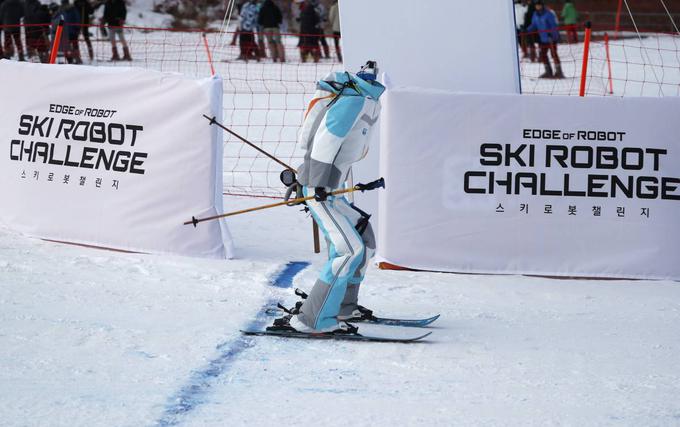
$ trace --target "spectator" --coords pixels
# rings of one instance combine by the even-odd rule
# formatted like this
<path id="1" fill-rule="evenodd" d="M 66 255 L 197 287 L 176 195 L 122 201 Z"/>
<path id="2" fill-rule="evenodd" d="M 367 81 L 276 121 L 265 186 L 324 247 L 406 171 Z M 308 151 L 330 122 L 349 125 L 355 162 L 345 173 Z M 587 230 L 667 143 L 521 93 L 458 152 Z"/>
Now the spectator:
<path id="1" fill-rule="evenodd" d="M 539 59 L 545 66 L 545 73 L 540 76 L 540 78 L 564 78 L 557 50 L 557 44 L 559 41 L 559 33 L 557 29 L 557 23 L 554 14 L 545 7 L 543 0 L 537 0 L 535 3 L 535 12 L 533 15 L 531 23 L 527 29 L 529 31 L 538 31 L 540 52 Z M 555 64 L 555 74 L 548 58 L 548 52 L 549 50 Z"/>
<path id="2" fill-rule="evenodd" d="M 4 30 L 5 34 L 4 45 L 4 50 L 5 58 L 11 58 L 13 55 L 12 41 L 17 52 L 19 61 L 25 61 L 23 46 L 21 39 L 21 29 L 20 22 L 24 15 L 24 6 L 22 0 L 5 0 L 0 7 L 0 24 L 5 26 Z"/>
<path id="3" fill-rule="evenodd" d="M 58 49 L 63 53 L 66 60 L 69 64 L 82 64 L 78 43 L 78 37 L 80 30 L 78 25 L 80 21 L 80 17 L 76 9 L 71 5 L 69 0 L 61 0 L 61 6 L 56 11 L 53 16 L 52 21 L 53 28 L 52 33 L 56 35 L 56 30 L 59 22 L 63 20 L 64 24 L 62 35 Z"/>
<path id="4" fill-rule="evenodd" d="M 67 60 L 69 63 L 82 64 L 81 54 L 80 53 L 78 40 L 81 29 L 80 25 L 81 19 L 79 12 L 74 6 L 70 4 L 70 0 L 61 0 L 64 18 L 64 22 L 67 24 L 64 30 L 64 34 L 68 42 L 67 53 Z"/>
<path id="5" fill-rule="evenodd" d="M 292 2 L 290 11 L 291 27 L 292 32 L 300 34 L 300 16 L 302 8 L 304 5 L 304 0 L 293 0 Z"/>
<path id="6" fill-rule="evenodd" d="M 528 52 L 530 61 L 532 62 L 536 62 L 537 55 L 536 54 L 536 48 L 535 46 L 538 41 L 538 35 L 534 32 L 529 32 L 527 29 L 532 22 L 535 12 L 536 8 L 535 6 L 536 0 L 527 0 L 527 10 L 525 15 L 524 24 L 524 30 L 525 32 L 524 37 Z"/>
<path id="7" fill-rule="evenodd" d="M 230 43 L 231 46 L 235 46 L 240 33 L 241 24 L 240 23 L 241 20 L 240 15 L 243 6 L 243 2 L 239 2 L 236 7 L 237 9 L 237 19 L 236 30 L 233 34 L 232 39 Z M 238 60 L 244 59 L 242 55 L 241 53 L 237 59 Z"/>
<path id="8" fill-rule="evenodd" d="M 265 36 L 263 32 L 263 27 L 259 23 L 258 18 L 256 18 L 255 28 L 257 36 L 256 41 L 257 45 L 257 49 L 256 53 L 259 59 L 266 58 L 267 56 L 265 44 Z M 262 5 L 264 1 L 262 0 L 255 0 L 255 4 L 257 11 L 257 16 L 259 17 Z"/>
<path id="9" fill-rule="evenodd" d="M 283 20 L 282 14 L 280 8 L 275 4 L 273 0 L 265 0 L 259 12 L 258 22 L 264 33 L 267 39 L 272 58 L 274 62 L 285 62 L 285 54 L 284 47 L 281 41 L 280 26 Z"/>
<path id="10" fill-rule="evenodd" d="M 313 5 L 314 3 L 315 10 L 319 19 L 319 22 L 317 26 L 317 34 L 319 35 L 318 39 L 320 42 L 323 49 L 324 56 L 326 59 L 330 58 L 330 54 L 329 49 L 325 35 L 325 24 L 328 20 L 328 16 L 326 12 L 325 6 L 317 0 L 310 0 Z"/>
<path id="11" fill-rule="evenodd" d="M 104 20 L 108 28 L 112 49 L 112 56 L 111 61 L 118 61 L 120 58 L 116 44 L 116 35 L 117 35 L 123 48 L 123 60 L 130 61 L 132 60 L 129 48 L 125 39 L 123 30 L 123 26 L 125 23 L 127 11 L 125 0 L 106 0 L 104 4 Z"/>
<path id="12" fill-rule="evenodd" d="M 27 54 L 29 58 L 37 56 L 40 62 L 44 63 L 48 62 L 48 31 L 51 20 L 49 11 L 47 5 L 42 5 L 39 0 L 26 0 L 25 6 L 24 23 L 26 24 L 25 31 Z"/>
<path id="13" fill-rule="evenodd" d="M 333 4 L 330 9 L 329 14 L 329 20 L 332 27 L 333 34 L 334 38 L 334 43 L 338 60 L 341 64 L 343 60 L 340 44 L 341 34 L 339 12 L 338 0 L 334 0 Z"/>
<path id="14" fill-rule="evenodd" d="M 313 1 L 315 0 L 308 0 L 302 3 L 302 7 L 300 15 L 300 35 L 299 46 L 302 62 L 307 62 L 307 55 L 311 55 L 314 62 L 319 62 L 321 54 L 319 44 L 318 27 L 320 22 Z"/>
<path id="15" fill-rule="evenodd" d="M 569 43 L 578 43 L 578 36 L 577 32 L 578 18 L 579 16 L 572 0 L 566 0 L 561 13 L 561 17 L 565 26 L 567 27 L 567 39 Z"/>
<path id="16" fill-rule="evenodd" d="M 3 50 L 2 41 L 2 29 L 3 31 L 2 22 L 2 17 L 0 14 L 0 59 L 6 58 Z M 2 10 L 2 5 L 4 1 L 5 0 L 0 0 L 0 10 Z"/>
<path id="17" fill-rule="evenodd" d="M 255 36 L 254 31 L 256 30 L 258 17 L 258 9 L 256 4 L 251 0 L 247 0 L 241 8 L 240 17 L 239 41 L 241 52 L 239 58 L 247 61 L 250 59 L 255 59 L 259 61 L 258 51 L 258 47 L 255 41 Z"/>
<path id="18" fill-rule="evenodd" d="M 525 38 L 524 33 L 526 27 L 525 22 L 526 13 L 528 9 L 528 7 L 525 0 L 515 0 L 515 19 L 517 35 L 517 40 L 519 44 L 523 54 L 523 59 L 528 57 L 527 50 L 527 46 Z"/>
<path id="19" fill-rule="evenodd" d="M 88 52 L 88 56 L 91 63 L 94 58 L 92 43 L 90 39 L 90 32 L 91 16 L 95 10 L 89 0 L 75 0 L 74 5 L 80 16 L 80 25 L 79 29 L 82 34 L 87 46 Z"/>

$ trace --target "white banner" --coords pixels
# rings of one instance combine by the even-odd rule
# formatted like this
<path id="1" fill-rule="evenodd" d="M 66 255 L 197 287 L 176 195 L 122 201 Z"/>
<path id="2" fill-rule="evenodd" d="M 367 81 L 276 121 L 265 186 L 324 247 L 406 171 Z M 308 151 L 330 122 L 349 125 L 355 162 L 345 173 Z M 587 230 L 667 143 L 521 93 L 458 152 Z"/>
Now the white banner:
<path id="1" fill-rule="evenodd" d="M 505 0 L 479 0 L 469 1 L 435 0 L 339 0 L 344 64 L 348 71 L 356 71 L 369 60 L 377 60 L 380 71 L 387 75 L 386 86 L 414 86 L 454 91 L 497 93 L 520 93 L 520 83 L 513 1 Z M 374 132 L 368 156 L 352 167 L 354 183 L 370 181 L 377 178 L 380 153 L 378 149 L 378 132 Z M 361 208 L 375 215 L 373 222 L 377 223 L 378 204 L 376 191 L 352 195 Z"/>
<path id="2" fill-rule="evenodd" d="M 381 167 L 387 186 L 380 199 L 380 255 L 389 263 L 411 268 L 444 271 L 660 279 L 680 279 L 680 137 L 680 99 L 608 98 L 468 94 L 402 89 L 387 92 L 382 116 Z"/>
<path id="3" fill-rule="evenodd" d="M 387 74 L 392 85 L 399 86 L 414 86 L 448 90 L 494 93 L 520 93 L 520 84 L 513 2 L 506 0 L 476 0 L 472 2 L 445 0 L 427 0 L 416 2 L 409 0 L 340 0 L 339 7 L 341 22 L 344 63 L 348 71 L 355 72 L 369 60 L 377 60 L 379 68 Z"/>
<path id="4" fill-rule="evenodd" d="M 222 137 L 216 126 L 209 126 L 203 115 L 222 117 L 222 82 L 218 78 L 199 80 L 190 79 L 178 74 L 162 73 L 140 69 L 34 64 L 0 61 L 0 79 L 3 83 L 3 101 L 0 109 L 0 221 L 12 229 L 40 238 L 138 252 L 175 254 L 215 258 L 231 257 L 232 245 L 226 224 L 220 221 L 203 223 L 197 228 L 181 225 L 193 216 L 216 215 L 222 213 Z"/>

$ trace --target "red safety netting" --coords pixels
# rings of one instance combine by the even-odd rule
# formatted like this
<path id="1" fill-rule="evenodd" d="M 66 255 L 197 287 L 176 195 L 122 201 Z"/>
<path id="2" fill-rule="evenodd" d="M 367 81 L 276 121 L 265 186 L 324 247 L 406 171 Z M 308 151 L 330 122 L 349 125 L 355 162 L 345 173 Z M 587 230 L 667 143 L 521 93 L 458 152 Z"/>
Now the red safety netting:
<path id="1" fill-rule="evenodd" d="M 227 127 L 294 168 L 298 167 L 302 160 L 302 154 L 296 150 L 297 132 L 302 122 L 305 109 L 315 90 L 316 82 L 332 71 L 342 69 L 334 37 L 304 36 L 304 48 L 297 47 L 302 36 L 287 34 L 280 35 L 282 50 L 276 49 L 276 63 L 273 57 L 274 50 L 267 40 L 268 34 L 243 35 L 239 33 L 206 33 L 195 31 L 129 27 L 121 28 L 127 47 L 123 46 L 118 37 L 115 52 L 109 39 L 111 28 L 94 26 L 88 28 L 92 55 L 82 32 L 76 45 L 61 41 L 57 63 L 76 62 L 101 66 L 134 66 L 168 72 L 177 72 L 196 77 L 209 77 L 213 69 L 224 80 L 224 115 L 219 119 Z M 224 132 L 224 194 L 236 195 L 281 197 L 285 190 L 279 179 L 281 166 L 229 134 Z M 30 55 L 23 48 L 28 60 L 36 62 L 41 59 L 37 48 Z M 27 32 L 37 30 L 38 26 L 21 28 L 23 42 Z M 14 47 L 6 52 L 18 60 L 19 52 Z M 45 39 L 41 46 L 47 50 L 52 42 Z M 65 26 L 63 36 L 68 37 L 69 27 Z M 210 123 L 202 117 L 198 117 L 207 127 Z M 132 61 L 124 60 L 127 50 Z M 46 29 L 42 37 L 47 37 L 50 30 Z M 210 51 L 211 65 L 206 44 Z M 116 56 L 122 60 L 111 60 Z"/>
<path id="2" fill-rule="evenodd" d="M 196 77 L 208 77 L 213 70 L 224 79 L 224 113 L 221 119 L 224 125 L 292 167 L 298 167 L 302 160 L 302 154 L 296 146 L 297 133 L 317 81 L 332 71 L 343 69 L 334 38 L 288 34 L 280 35 L 282 52 L 277 50 L 276 62 L 266 34 L 210 33 L 205 35 L 199 31 L 130 27 L 120 29 L 126 41 L 131 61 L 113 60 L 116 54 L 122 60 L 127 53 L 119 40 L 115 52 L 109 39 L 111 28 L 93 26 L 81 31 L 76 43 L 68 44 L 69 26 L 64 30 L 67 40 L 61 44 L 56 62 L 74 61 L 75 45 L 82 63 L 103 66 L 134 66 L 169 72 L 177 72 Z M 585 96 L 680 96 L 680 35 L 655 32 L 616 32 L 597 29 L 592 32 L 585 83 Z M 278 177 L 282 167 L 231 135 L 224 132 L 224 194 L 235 195 L 281 197 L 284 191 Z M 522 37 L 527 48 L 526 58 L 520 49 L 520 73 L 523 94 L 564 95 L 579 95 L 584 54 L 584 28 L 576 28 L 575 34 L 562 27 L 561 40 L 556 49 L 564 76 L 560 79 L 539 77 L 545 72 L 545 65 L 539 60 L 540 48 L 536 44 L 536 55 L 533 62 L 526 37 Z M 4 27 L 5 42 L 12 28 L 19 29 L 23 43 L 29 34 L 31 52 L 24 51 L 29 61 L 39 61 L 51 44 L 48 26 L 42 34 L 39 26 Z M 9 43 L 3 43 L 4 53 L 18 59 L 19 54 L 11 39 Z M 92 53 L 84 37 L 85 32 L 89 35 Z M 554 72 L 556 71 L 551 53 L 547 51 Z M 572 42 L 575 35 L 579 42 Z"/>
<path id="3" fill-rule="evenodd" d="M 652 32 L 618 32 L 599 29 L 592 31 L 588 52 L 587 69 L 585 75 L 585 96 L 680 96 L 680 34 Z M 532 56 L 530 39 L 538 37 L 538 33 L 524 33 L 520 35 L 521 46 L 520 53 L 520 73 L 522 81 L 522 92 L 526 94 L 559 95 L 579 95 L 585 52 L 585 29 L 581 28 L 571 32 L 566 26 L 560 29 L 560 41 L 556 47 L 564 78 L 551 78 L 541 77 L 546 71 L 545 58 L 540 58 L 541 45 L 536 42 Z M 551 50 L 547 49 L 547 58 L 554 73 L 557 67 Z"/>

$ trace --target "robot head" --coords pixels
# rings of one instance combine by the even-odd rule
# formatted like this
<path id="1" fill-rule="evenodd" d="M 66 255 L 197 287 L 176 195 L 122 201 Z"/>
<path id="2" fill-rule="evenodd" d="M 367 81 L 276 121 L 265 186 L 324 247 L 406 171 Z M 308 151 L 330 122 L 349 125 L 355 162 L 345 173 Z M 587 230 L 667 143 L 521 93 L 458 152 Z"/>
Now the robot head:
<path id="1" fill-rule="evenodd" d="M 368 61 L 360 70 L 356 75 L 360 78 L 366 81 L 375 81 L 377 77 L 378 69 L 376 61 Z"/>

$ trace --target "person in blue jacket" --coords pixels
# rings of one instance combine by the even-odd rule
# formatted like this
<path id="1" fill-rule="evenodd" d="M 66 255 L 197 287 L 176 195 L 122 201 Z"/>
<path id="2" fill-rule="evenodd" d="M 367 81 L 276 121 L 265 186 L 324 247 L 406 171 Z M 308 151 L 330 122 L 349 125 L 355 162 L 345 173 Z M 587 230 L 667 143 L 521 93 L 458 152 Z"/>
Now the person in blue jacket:
<path id="1" fill-rule="evenodd" d="M 545 73 L 540 76 L 540 78 L 565 78 L 561 68 L 561 64 L 557 49 L 557 44 L 560 39 L 560 35 L 557 29 L 557 21 L 554 13 L 546 8 L 543 0 L 537 0 L 535 3 L 535 11 L 530 24 L 527 28 L 527 32 L 538 32 L 540 52 L 539 59 L 545 66 Z M 554 73 L 547 55 L 549 50 L 555 64 L 555 71 Z"/>

